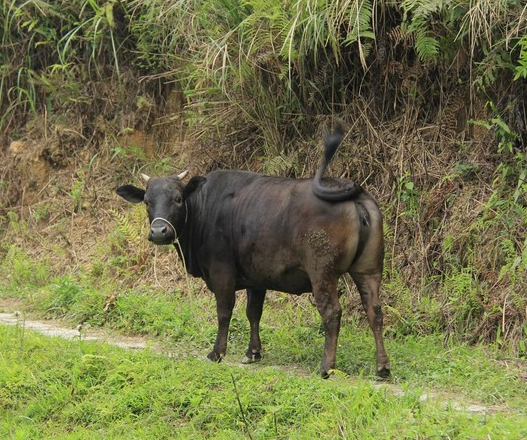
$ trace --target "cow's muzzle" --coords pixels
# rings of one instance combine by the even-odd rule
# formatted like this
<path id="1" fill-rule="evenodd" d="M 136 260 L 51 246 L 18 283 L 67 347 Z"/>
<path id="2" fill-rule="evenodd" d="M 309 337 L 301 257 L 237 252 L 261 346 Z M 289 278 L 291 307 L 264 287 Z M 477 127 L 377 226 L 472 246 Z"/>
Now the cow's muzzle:
<path id="1" fill-rule="evenodd" d="M 176 239 L 176 231 L 174 226 L 167 220 L 158 216 L 157 218 L 153 219 L 150 225 L 150 232 L 147 239 L 151 241 L 155 244 L 161 245 L 170 244 L 174 243 Z"/>

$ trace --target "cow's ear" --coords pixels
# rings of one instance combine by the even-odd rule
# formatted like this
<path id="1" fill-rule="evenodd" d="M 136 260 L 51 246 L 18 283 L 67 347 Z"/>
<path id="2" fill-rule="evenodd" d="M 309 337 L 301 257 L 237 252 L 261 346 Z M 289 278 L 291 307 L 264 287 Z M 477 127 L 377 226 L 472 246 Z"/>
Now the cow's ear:
<path id="1" fill-rule="evenodd" d="M 132 185 L 124 185 L 117 188 L 116 193 L 123 198 L 128 201 L 132 203 L 139 203 L 144 201 L 145 190 L 136 187 Z"/>
<path id="2" fill-rule="evenodd" d="M 206 182 L 206 178 L 201 176 L 194 176 L 185 187 L 183 190 L 183 198 L 185 199 L 189 197 L 192 193 L 199 191 L 203 184 Z"/>

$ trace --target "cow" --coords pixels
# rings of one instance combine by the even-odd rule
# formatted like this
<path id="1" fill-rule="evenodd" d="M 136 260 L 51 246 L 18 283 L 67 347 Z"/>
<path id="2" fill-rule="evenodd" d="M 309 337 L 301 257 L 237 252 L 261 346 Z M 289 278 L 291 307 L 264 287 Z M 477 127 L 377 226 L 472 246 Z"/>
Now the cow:
<path id="1" fill-rule="evenodd" d="M 379 296 L 384 254 L 382 215 L 374 198 L 359 185 L 343 178 L 324 178 L 326 169 L 343 138 L 343 130 L 340 126 L 324 139 L 325 150 L 321 164 L 314 178 L 297 179 L 268 176 L 253 172 L 234 170 L 219 170 L 191 178 L 185 186 L 183 179 L 187 173 L 157 178 L 142 177 L 147 181 L 146 190 L 132 185 L 122 185 L 115 192 L 130 203 L 145 203 L 150 223 L 148 239 L 156 245 L 174 245 L 189 274 L 203 279 L 215 296 L 217 312 L 218 329 L 215 343 L 207 358 L 220 362 L 226 354 L 228 332 L 237 290 L 246 289 L 247 297 L 246 314 L 250 324 L 250 339 L 244 362 L 251 363 L 261 359 L 261 344 L 259 327 L 266 291 L 270 289 L 296 295 L 313 291 L 314 301 L 323 321 L 325 340 L 320 372 L 325 379 L 335 367 L 337 342 L 342 311 L 338 293 L 338 281 L 341 274 L 349 273 L 357 286 L 376 344 L 376 374 L 383 378 L 390 376 L 390 365 L 383 341 L 383 318 Z"/>

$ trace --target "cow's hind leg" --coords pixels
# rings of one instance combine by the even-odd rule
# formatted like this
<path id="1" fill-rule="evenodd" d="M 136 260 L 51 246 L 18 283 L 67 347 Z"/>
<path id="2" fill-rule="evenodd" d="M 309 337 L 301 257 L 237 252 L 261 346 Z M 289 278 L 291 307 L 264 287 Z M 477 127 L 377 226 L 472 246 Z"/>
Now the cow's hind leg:
<path id="1" fill-rule="evenodd" d="M 336 353 L 342 310 L 338 297 L 337 286 L 337 277 L 333 280 L 326 279 L 319 283 L 313 283 L 313 293 L 317 308 L 322 318 L 325 331 L 325 341 L 323 355 L 320 372 L 323 378 L 328 378 L 330 370 L 334 369 L 336 361 Z"/>
<path id="2" fill-rule="evenodd" d="M 360 293 L 362 303 L 367 315 L 368 322 L 374 336 L 376 347 L 377 370 L 376 374 L 384 379 L 390 375 L 390 364 L 389 359 L 384 347 L 383 336 L 383 316 L 379 299 L 379 291 L 382 275 L 379 273 L 373 274 L 351 273 L 350 273 Z"/>
<path id="3" fill-rule="evenodd" d="M 247 303 L 246 314 L 250 324 L 250 339 L 248 348 L 243 363 L 248 364 L 261 360 L 261 342 L 259 332 L 259 325 L 262 313 L 266 290 L 260 289 L 247 289 Z"/>
<path id="4" fill-rule="evenodd" d="M 220 362 L 225 357 L 226 353 L 228 332 L 235 302 L 235 291 L 230 289 L 215 292 L 217 310 L 218 330 L 216 340 L 212 350 L 207 356 L 210 360 Z"/>

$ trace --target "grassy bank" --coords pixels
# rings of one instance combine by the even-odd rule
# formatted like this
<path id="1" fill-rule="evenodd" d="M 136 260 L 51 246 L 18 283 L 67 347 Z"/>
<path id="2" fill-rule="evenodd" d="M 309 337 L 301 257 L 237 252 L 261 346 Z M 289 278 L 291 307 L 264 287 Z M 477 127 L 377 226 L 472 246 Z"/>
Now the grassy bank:
<path id="1" fill-rule="evenodd" d="M 482 350 L 470 350 L 455 346 L 445 351 L 434 340 L 392 341 L 390 347 L 397 360 L 395 369 L 405 395 L 397 397 L 389 388 L 379 387 L 363 377 L 351 378 L 339 373 L 326 382 L 316 375 L 300 376 L 285 370 L 263 365 L 241 368 L 207 362 L 200 358 L 170 359 L 149 351 L 131 352 L 102 344 L 50 339 L 23 331 L 22 323 L 19 327 L 0 327 L 0 437 L 6 439 L 193 439 L 204 438 L 227 439 L 305 439 L 313 436 L 330 439 L 521 439 L 527 436 L 524 404 L 526 384 L 490 359 Z M 452 400 L 464 401 L 463 394 L 478 395 L 490 404 L 498 404 L 499 411 L 474 414 L 453 408 Z M 423 402 L 419 397 L 430 383 L 438 384 L 438 397 Z M 361 330 L 354 335 L 356 354 L 365 349 Z M 432 370 L 426 360 L 432 352 L 436 366 Z M 492 385 L 479 387 L 484 376 Z M 341 352 L 350 343 L 345 335 Z M 398 357 L 405 350 L 407 359 Z"/>
<path id="2" fill-rule="evenodd" d="M 77 274 L 54 270 L 46 258 L 35 259 L 13 247 L 1 264 L 0 298 L 16 302 L 21 317 L 18 327 L 0 329 L 0 438 L 14 439 L 151 438 L 213 438 L 304 439 L 314 435 L 322 438 L 483 439 L 520 439 L 527 435 L 525 429 L 527 388 L 525 360 L 514 357 L 514 351 L 501 344 L 468 345 L 429 326 L 419 331 L 419 321 L 393 317 L 395 312 L 387 307 L 386 343 L 392 362 L 392 384 L 405 393 L 402 397 L 374 386 L 374 340 L 365 321 L 356 292 L 352 291 L 341 297 L 344 313 L 335 374 L 328 382 L 317 377 L 323 342 L 321 320 L 306 294 L 299 298 L 272 292 L 266 302 L 262 323 L 263 361 L 244 370 L 234 366 L 242 359 L 248 342 L 249 327 L 245 316 L 245 295 L 240 292 L 233 317 L 226 364 L 218 365 L 203 361 L 216 333 L 215 303 L 212 294 L 203 290 L 200 282 L 183 278 L 175 290 L 151 282 L 162 275 L 162 265 L 173 260 L 173 251 L 154 256 L 138 270 L 137 260 L 119 250 L 117 255 L 108 252 L 113 243 L 125 243 L 117 238 L 104 242 L 104 258 L 94 258 L 79 269 Z M 84 331 L 100 327 L 121 333 L 145 336 L 162 345 L 173 356 L 169 359 L 151 352 L 131 353 L 101 344 L 47 340 L 24 331 L 24 317 L 57 318 L 72 329 L 82 322 Z M 455 410 L 455 406 L 473 403 L 487 406 L 491 410 L 476 414 Z M 246 424 L 240 411 L 232 376 L 235 380 Z M 423 393 L 437 397 L 425 402 L 419 399 Z"/>

